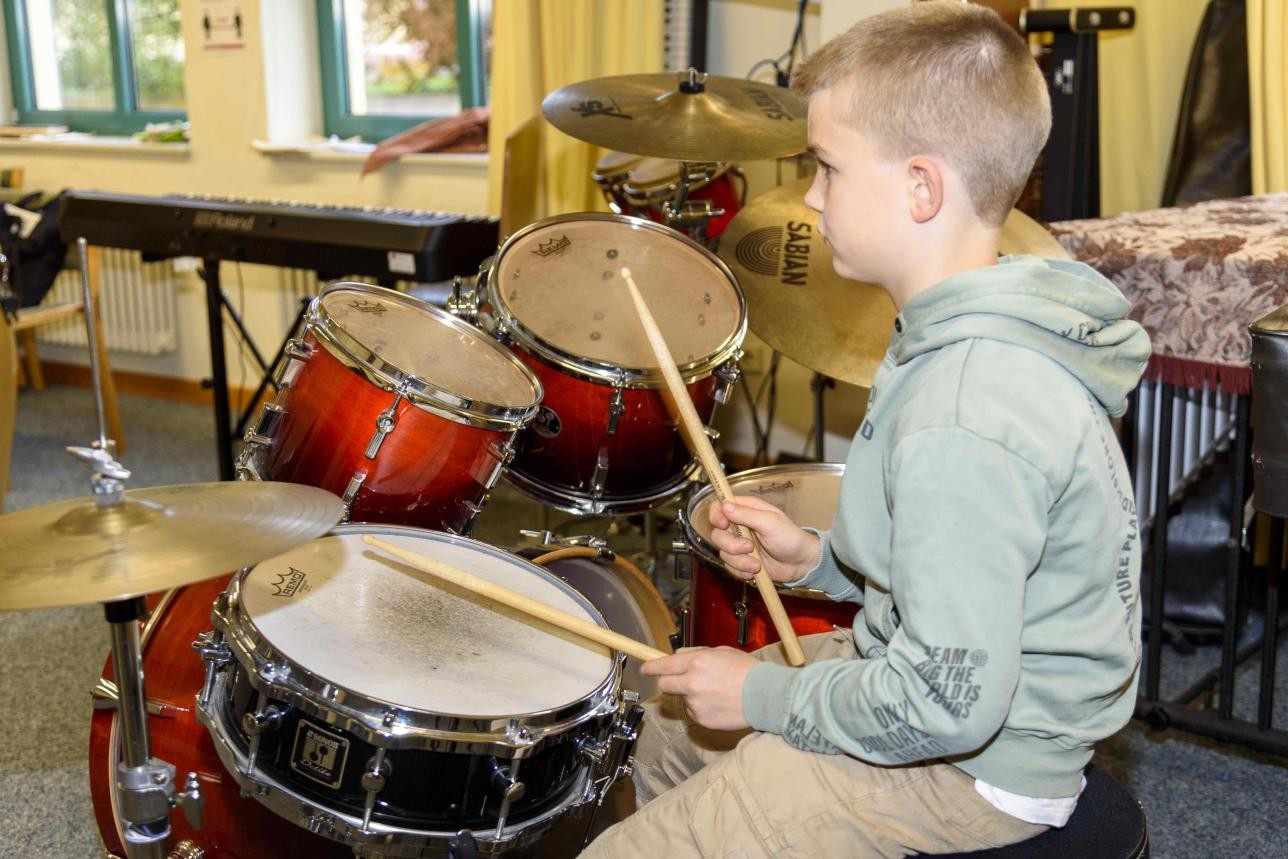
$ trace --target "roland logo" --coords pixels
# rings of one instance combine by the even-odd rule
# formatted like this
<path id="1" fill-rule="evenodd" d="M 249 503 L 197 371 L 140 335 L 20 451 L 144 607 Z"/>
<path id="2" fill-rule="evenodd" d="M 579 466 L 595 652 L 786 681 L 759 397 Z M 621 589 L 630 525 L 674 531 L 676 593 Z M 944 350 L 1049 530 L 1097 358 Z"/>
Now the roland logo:
<path id="1" fill-rule="evenodd" d="M 255 226 L 255 216 L 251 214 L 235 214 L 223 212 L 203 210 L 195 213 L 193 226 L 230 232 L 251 232 Z"/>
<path id="2" fill-rule="evenodd" d="M 777 279 L 785 286 L 807 286 L 812 241 L 814 237 L 814 225 L 808 222 L 798 222 L 788 221 L 785 226 L 770 226 L 751 231 L 736 244 L 734 254 L 737 262 L 752 272 Z"/>
<path id="3" fill-rule="evenodd" d="M 540 242 L 536 250 L 532 251 L 533 254 L 545 258 L 563 251 L 571 246 L 571 240 L 565 235 L 557 239 L 553 238 L 547 242 Z"/>
<path id="4" fill-rule="evenodd" d="M 790 112 L 784 108 L 767 88 L 749 87 L 744 90 L 760 110 L 767 118 L 775 120 L 789 120 L 793 118 Z"/>
<path id="5" fill-rule="evenodd" d="M 273 590 L 273 596 L 292 597 L 304 586 L 306 579 L 306 573 L 290 566 L 289 573 L 275 573 L 277 581 L 270 583 Z"/>

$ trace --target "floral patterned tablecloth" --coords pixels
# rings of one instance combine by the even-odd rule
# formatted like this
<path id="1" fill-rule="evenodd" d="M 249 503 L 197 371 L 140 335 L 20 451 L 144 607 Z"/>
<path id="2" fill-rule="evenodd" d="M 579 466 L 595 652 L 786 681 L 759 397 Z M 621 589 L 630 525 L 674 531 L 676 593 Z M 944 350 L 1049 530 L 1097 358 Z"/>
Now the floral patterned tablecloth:
<path id="1" fill-rule="evenodd" d="M 1288 192 L 1118 215 L 1110 218 L 1057 222 L 1048 227 L 1074 258 L 1086 262 L 1117 284 L 1134 305 L 1130 317 L 1143 325 L 1152 338 L 1154 355 L 1145 376 L 1186 387 L 1214 386 L 1233 393 L 1251 392 L 1249 324 L 1288 302 Z"/>

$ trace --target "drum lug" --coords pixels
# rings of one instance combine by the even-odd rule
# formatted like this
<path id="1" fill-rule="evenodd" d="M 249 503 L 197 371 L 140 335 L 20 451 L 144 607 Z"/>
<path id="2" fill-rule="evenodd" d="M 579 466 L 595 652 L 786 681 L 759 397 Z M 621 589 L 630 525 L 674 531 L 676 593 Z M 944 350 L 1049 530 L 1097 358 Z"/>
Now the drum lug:
<path id="1" fill-rule="evenodd" d="M 508 437 L 504 442 L 499 443 L 495 441 L 491 442 L 487 448 L 488 454 L 498 461 L 503 468 L 508 466 L 512 462 L 516 455 L 517 451 L 514 441 L 514 435 Z"/>
<path id="2" fill-rule="evenodd" d="M 584 743 L 587 748 L 584 752 L 605 774 L 595 780 L 594 786 L 596 805 L 601 805 L 614 784 L 621 778 L 630 778 L 634 769 L 632 755 L 637 738 L 639 726 L 644 716 L 644 709 L 639 703 L 639 694 L 630 690 L 623 690 L 617 717 L 607 738 L 599 743 Z"/>
<path id="3" fill-rule="evenodd" d="M 592 476 L 590 489 L 592 497 L 597 499 L 601 497 L 604 491 L 605 479 L 609 469 L 609 460 L 607 450 L 601 447 L 597 455 L 595 469 Z"/>
<path id="4" fill-rule="evenodd" d="M 719 366 L 716 372 L 717 382 L 713 395 L 716 402 L 723 405 L 728 403 L 732 395 L 733 387 L 739 380 L 741 376 L 739 360 L 743 354 L 740 349 L 737 354 Z"/>
<path id="5" fill-rule="evenodd" d="M 626 413 L 623 395 L 623 380 L 619 380 L 614 386 L 614 392 L 608 406 L 608 419 L 606 433 L 610 436 L 616 435 L 621 417 Z"/>
<path id="6" fill-rule="evenodd" d="M 378 415 L 376 419 L 376 429 L 363 455 L 368 459 L 375 460 L 384 439 L 396 427 L 396 411 L 405 396 L 406 391 L 401 388 L 395 392 L 395 398 L 389 407 Z"/>
<path id="7" fill-rule="evenodd" d="M 690 625 L 691 621 L 690 614 L 690 608 L 685 607 L 680 610 L 677 626 L 677 631 L 669 636 L 669 640 L 673 650 L 678 650 L 681 648 L 690 646 Z"/>
<path id="8" fill-rule="evenodd" d="M 511 719 L 507 725 L 506 733 L 506 737 L 509 744 L 516 747 L 527 747 L 532 745 L 535 741 L 529 727 L 520 724 L 517 719 Z"/>
<path id="9" fill-rule="evenodd" d="M 493 786 L 501 791 L 502 799 L 499 811 L 495 835 L 496 841 L 501 841 L 504 829 L 512 804 L 522 799 L 526 790 L 525 784 L 517 779 L 518 770 L 522 764 L 522 759 L 514 759 L 509 766 L 502 765 L 493 757 L 489 765 L 491 773 L 491 781 Z"/>
<path id="10" fill-rule="evenodd" d="M 737 643 L 739 647 L 745 647 L 748 641 L 749 627 L 749 613 L 746 598 L 746 588 L 744 585 L 744 596 L 733 606 L 733 610 L 737 623 Z"/>
<path id="11" fill-rule="evenodd" d="M 356 472 L 351 478 L 341 498 L 344 508 L 340 523 L 347 523 L 350 518 L 352 504 L 367 475 L 365 471 Z"/>
<path id="12" fill-rule="evenodd" d="M 204 662 L 217 668 L 225 666 L 233 661 L 231 650 L 224 641 L 221 633 L 212 630 L 200 634 L 192 643 L 192 647 Z"/>
<path id="13" fill-rule="evenodd" d="M 689 580 L 692 575 L 692 559 L 687 542 L 680 540 L 674 540 L 671 546 L 674 558 L 674 577 L 678 580 Z"/>
<path id="14" fill-rule="evenodd" d="M 314 347 L 301 339 L 290 339 L 283 351 L 284 359 L 279 365 L 273 380 L 274 385 L 279 391 L 290 386 L 302 363 L 308 360 L 312 355 Z"/>

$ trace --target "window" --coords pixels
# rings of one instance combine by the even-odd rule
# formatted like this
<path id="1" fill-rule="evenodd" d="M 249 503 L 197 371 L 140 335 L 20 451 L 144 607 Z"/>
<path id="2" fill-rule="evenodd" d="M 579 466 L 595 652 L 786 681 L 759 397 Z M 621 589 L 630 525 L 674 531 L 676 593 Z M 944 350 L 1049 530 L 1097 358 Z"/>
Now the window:
<path id="1" fill-rule="evenodd" d="M 74 130 L 123 135 L 141 129 L 148 123 L 185 118 L 183 80 L 184 46 L 180 28 L 179 0 L 3 0 L 14 103 L 21 124 L 65 124 Z"/>
<path id="2" fill-rule="evenodd" d="M 379 140 L 429 119 L 454 115 L 464 108 L 486 104 L 487 45 L 490 38 L 491 0 L 317 0 L 325 126 L 326 133 Z"/>

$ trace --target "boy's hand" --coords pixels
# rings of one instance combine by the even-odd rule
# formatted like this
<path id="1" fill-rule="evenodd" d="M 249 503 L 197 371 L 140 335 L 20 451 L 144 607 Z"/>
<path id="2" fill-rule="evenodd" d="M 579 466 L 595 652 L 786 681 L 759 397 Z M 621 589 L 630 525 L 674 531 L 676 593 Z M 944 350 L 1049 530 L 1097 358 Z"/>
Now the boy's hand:
<path id="1" fill-rule="evenodd" d="M 746 676 L 759 661 L 748 653 L 729 647 L 713 648 L 683 648 L 674 654 L 643 663 L 640 670 L 645 676 L 659 676 L 658 688 L 661 692 L 682 696 L 689 716 L 699 725 L 714 730 L 740 730 L 749 727 L 743 715 L 742 696 Z"/>
<path id="2" fill-rule="evenodd" d="M 819 537 L 795 524 L 778 508 L 756 497 L 736 496 L 733 501 L 709 505 L 709 520 L 713 528 L 711 539 L 728 571 L 737 578 L 748 580 L 754 577 L 760 566 L 752 552 L 752 540 L 735 536 L 729 529 L 731 522 L 757 533 L 769 579 L 778 582 L 790 582 L 798 579 L 817 566 L 821 550 Z"/>

